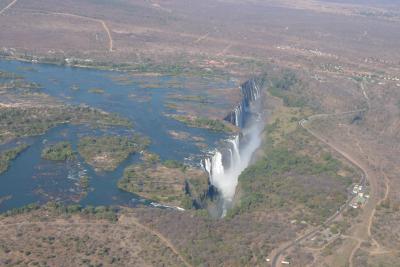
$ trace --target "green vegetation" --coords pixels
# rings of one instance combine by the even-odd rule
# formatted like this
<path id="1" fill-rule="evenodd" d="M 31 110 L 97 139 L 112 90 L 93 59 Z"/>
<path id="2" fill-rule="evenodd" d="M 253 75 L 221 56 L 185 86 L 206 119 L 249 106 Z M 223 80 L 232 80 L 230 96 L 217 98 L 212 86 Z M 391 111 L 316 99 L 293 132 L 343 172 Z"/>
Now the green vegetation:
<path id="1" fill-rule="evenodd" d="M 182 115 L 178 115 L 174 114 L 175 115 L 170 115 L 173 119 L 177 120 L 191 127 L 202 128 L 203 128 L 218 132 L 233 132 L 235 128 L 231 125 L 222 121 L 218 120 L 210 119 L 202 117 L 198 117 Z"/>
<path id="2" fill-rule="evenodd" d="M 308 210 L 308 214 L 302 214 L 303 217 L 298 219 L 310 221 L 313 223 L 321 223 L 338 209 L 340 205 L 346 201 L 346 187 L 352 182 L 347 178 L 342 177 L 337 174 L 339 170 L 339 162 L 332 158 L 325 160 L 321 163 L 317 163 L 307 156 L 297 154 L 283 147 L 278 147 L 267 151 L 266 155 L 254 165 L 246 169 L 239 177 L 239 181 L 242 197 L 238 206 L 231 211 L 231 215 L 260 207 L 272 209 L 277 208 L 303 206 Z"/>
<path id="3" fill-rule="evenodd" d="M 163 162 L 163 165 L 167 167 L 168 168 L 178 168 L 182 170 L 183 171 L 185 171 L 187 167 L 186 165 L 185 165 L 181 162 L 174 160 L 167 160 Z"/>
<path id="4" fill-rule="evenodd" d="M 25 81 L 23 76 L 21 76 L 18 74 L 10 72 L 8 72 L 0 70 L 0 90 L 13 90 L 17 89 L 26 91 L 39 89 L 42 87 L 38 84 L 33 82 L 29 82 Z"/>
<path id="5" fill-rule="evenodd" d="M 61 105 L 47 107 L 43 106 L 39 107 L 22 108 L 16 107 L 4 109 L 0 109 L 0 133 L 6 133 L 1 135 L 0 136 L 0 144 L 5 140 L 19 137 L 39 135 L 44 133 L 51 128 L 64 123 L 81 124 L 89 124 L 94 127 L 103 127 L 114 126 L 133 127 L 129 120 L 122 118 L 118 115 L 106 113 L 94 108 L 83 106 L 69 106 Z"/>
<path id="6" fill-rule="evenodd" d="M 136 135 L 132 137 L 109 136 L 95 137 L 84 137 L 79 140 L 78 150 L 86 162 L 100 171 L 111 171 L 117 168 L 120 163 L 124 160 L 132 153 L 145 149 L 149 143 L 148 139 Z"/>
<path id="7" fill-rule="evenodd" d="M 64 161 L 66 160 L 75 158 L 75 153 L 72 149 L 72 147 L 70 143 L 66 142 L 60 142 L 55 144 L 54 144 L 47 147 L 43 149 L 41 156 L 43 159 L 57 161 Z"/>
<path id="8" fill-rule="evenodd" d="M 10 163 L 13 160 L 29 146 L 25 144 L 22 144 L 17 147 L 1 152 L 0 153 L 0 174 L 8 170 Z"/>
<path id="9" fill-rule="evenodd" d="M 180 101 L 193 102 L 206 104 L 207 103 L 211 103 L 211 100 L 210 102 L 209 97 L 200 95 L 173 95 L 168 98 L 172 99 L 176 101 Z"/>
<path id="10" fill-rule="evenodd" d="M 283 74 L 282 78 L 275 81 L 274 83 L 274 87 L 275 87 L 278 89 L 286 91 L 288 90 L 294 85 L 298 82 L 298 80 L 295 74 L 296 73 L 294 73 L 290 71 L 285 71 Z"/>
<path id="11" fill-rule="evenodd" d="M 144 179 L 145 181 L 137 181 L 142 178 L 141 176 L 145 177 L 145 175 L 139 172 L 142 168 L 138 169 L 138 165 L 132 165 L 127 168 L 124 171 L 123 177 L 118 181 L 118 186 L 119 188 L 128 192 L 138 193 L 143 192 L 146 180 L 151 180 L 149 179 Z M 144 171 L 145 166 L 144 168 L 143 166 L 143 171 Z"/>
<path id="12" fill-rule="evenodd" d="M 364 80 L 363 77 L 355 76 L 350 77 L 355 80 L 357 82 L 362 82 Z"/>
<path id="13" fill-rule="evenodd" d="M 190 168 L 179 162 L 171 160 L 167 160 L 161 164 L 157 162 L 152 163 L 147 161 L 142 164 L 136 164 L 129 166 L 125 169 L 123 177 L 118 182 L 118 187 L 123 190 L 134 193 L 161 203 L 183 207 L 184 209 L 192 208 L 194 202 L 201 202 L 202 195 L 208 189 L 208 180 L 204 172 L 198 169 Z"/>
<path id="14" fill-rule="evenodd" d="M 157 154 L 146 151 L 143 152 L 141 157 L 144 162 L 152 164 L 159 163 L 160 161 L 160 156 Z"/>
<path id="15" fill-rule="evenodd" d="M 168 102 L 164 104 L 166 108 L 170 109 L 171 110 L 176 110 L 178 109 L 178 105 L 174 103 Z"/>
<path id="16" fill-rule="evenodd" d="M 101 88 L 92 88 L 88 90 L 89 93 L 98 94 L 104 94 L 105 92 L 105 90 Z"/>
<path id="17" fill-rule="evenodd" d="M 9 72 L 1 70 L 0 71 L 0 78 L 1 80 L 12 79 L 14 80 L 19 79 L 23 79 L 23 77 L 14 73 Z"/>
<path id="18" fill-rule="evenodd" d="M 79 182 L 82 189 L 82 190 L 86 192 L 89 188 L 89 177 L 85 175 L 84 175 L 80 177 L 80 181 Z"/>
<path id="19" fill-rule="evenodd" d="M 118 207 L 98 207 L 74 205 L 64 205 L 52 202 L 45 205 L 27 208 L 19 214 L 15 213 L 15 216 L 0 215 L 1 224 L 9 224 L 9 228 L 2 228 L 0 248 L 1 259 L 4 266 L 19 266 L 24 263 L 30 266 L 142 266 L 183 266 L 182 262 L 170 248 L 160 241 L 158 237 L 133 223 L 126 223 L 136 220 L 131 210 L 126 212 Z M 120 242 L 128 237 L 130 242 L 122 243 Z M 26 222 L 30 222 L 22 228 L 18 226 Z"/>
<path id="20" fill-rule="evenodd" d="M 166 62 L 156 62 L 150 59 L 145 59 L 141 62 L 137 64 L 133 65 L 127 65 L 123 67 L 140 73 L 160 73 L 168 75 L 192 75 L 198 77 L 221 77 L 227 75 L 221 68 L 217 68 L 210 66 L 201 66 L 193 62 L 193 55 L 190 56 L 190 58 L 182 55 Z M 197 60 L 202 61 L 202 58 L 197 58 Z"/>
<path id="21" fill-rule="evenodd" d="M 32 211 L 40 209 L 40 206 L 36 203 L 32 203 L 18 208 L 16 208 L 9 210 L 2 214 L 2 215 L 7 216 L 13 216 L 19 214 L 27 213 Z"/>
<path id="22" fill-rule="evenodd" d="M 283 73 L 281 78 L 272 80 L 272 85 L 268 89 L 271 95 L 281 98 L 286 106 L 293 107 L 305 107 L 306 105 L 310 106 L 310 101 L 304 93 L 301 81 L 297 78 L 295 73 L 291 71 L 287 70 Z"/>
<path id="23" fill-rule="evenodd" d="M 36 203 L 29 204 L 22 207 L 9 210 L 2 215 L 7 216 L 13 216 L 19 214 L 23 214 L 31 212 L 36 210 L 43 209 L 47 210 L 55 215 L 61 215 L 68 216 L 72 215 L 77 214 L 85 215 L 90 217 L 94 217 L 97 219 L 104 219 L 113 222 L 117 221 L 118 209 L 114 207 L 99 206 L 95 207 L 89 205 L 85 207 L 78 204 L 65 205 L 61 203 L 55 202 L 49 202 L 45 205 L 41 206 Z"/>
<path id="24" fill-rule="evenodd" d="M 39 135 L 44 133 L 49 129 L 63 123 L 82 124 L 89 124 L 93 127 L 102 127 L 115 126 L 132 127 L 132 123 L 128 120 L 120 117 L 119 115 L 106 113 L 98 109 L 92 108 L 86 105 L 67 105 L 52 98 L 45 94 L 37 92 L 32 92 L 31 90 L 40 88 L 39 84 L 27 82 L 21 77 L 16 74 L 0 71 L 0 90 L 7 90 L 5 98 L 7 100 L 5 108 L 0 109 L 0 143 L 20 137 Z M 72 89 L 80 89 L 75 84 Z M 7 92 L 12 89 L 18 90 L 14 92 Z"/>
<path id="25" fill-rule="evenodd" d="M 117 221 L 118 209 L 114 207 L 99 206 L 95 207 L 89 205 L 85 207 L 78 204 L 64 205 L 60 203 L 54 202 L 50 202 L 44 207 L 48 210 L 56 214 L 70 216 L 68 215 L 78 214 L 85 215 L 90 217 L 94 217 L 97 219 L 105 219 L 113 222 Z"/>
<path id="26" fill-rule="evenodd" d="M 21 66 L 17 67 L 17 70 L 27 72 L 36 72 L 38 71 L 35 67 L 31 66 Z"/>
<path id="27" fill-rule="evenodd" d="M 68 122 L 75 124 L 89 124 L 95 127 L 121 126 L 124 127 L 132 127 L 132 123 L 127 119 L 120 117 L 120 115 L 111 113 L 107 113 L 98 109 L 93 108 L 86 106 L 67 106 L 64 112 L 71 112 L 71 114 L 66 118 Z"/>
<path id="28" fill-rule="evenodd" d="M 33 90 L 37 90 L 41 88 L 42 87 L 38 84 L 33 82 L 27 82 L 22 79 L 15 79 L 17 80 L 12 80 L 0 83 L 0 90 L 16 90 L 16 89 L 25 91 L 26 92 Z M 0 81 L 2 80 L 0 77 Z"/>
<path id="29" fill-rule="evenodd" d="M 118 187 L 124 191 L 131 192 L 156 201 L 170 204 L 180 198 L 184 195 L 183 188 L 183 181 L 177 181 L 176 177 L 181 175 L 166 168 L 162 169 L 159 164 L 151 165 L 144 164 L 142 165 L 132 165 L 126 168 L 124 171 L 123 177 L 118 181 Z M 175 182 L 178 187 L 178 191 L 174 184 Z"/>
<path id="30" fill-rule="evenodd" d="M 249 167 L 239 176 L 238 187 L 240 198 L 235 207 L 227 213 L 230 218 L 257 210 L 267 210 L 287 213 L 287 220 L 305 221 L 314 225 L 322 223 L 338 209 L 347 199 L 347 189 L 356 173 L 353 169 L 339 161 L 319 142 L 298 125 L 299 118 L 309 116 L 309 110 L 305 107 L 301 108 L 290 107 L 290 103 L 285 103 L 271 119 L 273 122 L 267 125 L 265 141 L 262 148 L 263 156 L 253 165 Z M 288 76 L 275 86 L 284 92 L 297 80 L 292 75 L 287 74 Z"/>
<path id="31" fill-rule="evenodd" d="M 217 77 L 226 76 L 226 73 L 220 68 L 214 68 L 211 66 L 204 67 L 192 62 L 193 56 L 189 59 L 184 56 L 180 56 L 170 60 L 167 62 L 154 61 L 148 58 L 143 58 L 142 61 L 134 64 L 130 63 L 118 63 L 95 61 L 91 61 L 84 59 L 78 59 L 78 58 L 66 60 L 64 56 L 44 57 L 39 58 L 34 56 L 21 54 L 18 56 L 18 60 L 25 60 L 30 61 L 35 60 L 39 63 L 74 66 L 79 67 L 84 67 L 102 70 L 109 70 L 128 71 L 140 73 L 159 73 L 167 75 L 191 75 L 199 77 Z M 15 55 L 0 52 L 0 57 L 5 58 L 16 59 Z"/>

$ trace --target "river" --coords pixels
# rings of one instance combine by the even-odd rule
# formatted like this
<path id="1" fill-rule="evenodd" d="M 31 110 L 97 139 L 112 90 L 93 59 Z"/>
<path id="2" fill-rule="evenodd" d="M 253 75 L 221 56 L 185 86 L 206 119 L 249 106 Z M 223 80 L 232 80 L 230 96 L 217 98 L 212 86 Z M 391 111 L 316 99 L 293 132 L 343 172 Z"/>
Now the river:
<path id="1" fill-rule="evenodd" d="M 55 200 L 67 203 L 80 203 L 84 205 L 133 205 L 146 202 L 136 195 L 125 192 L 117 188 L 117 181 L 122 175 L 125 167 L 140 160 L 139 155 L 132 155 L 119 166 L 115 171 L 109 172 L 97 173 L 78 156 L 78 160 L 63 162 L 52 162 L 41 159 L 40 155 L 42 150 L 47 144 L 59 141 L 70 141 L 76 150 L 79 138 L 86 135 L 127 135 L 137 132 L 152 139 L 148 150 L 159 155 L 162 160 L 172 159 L 182 161 L 194 165 L 199 164 L 207 151 L 217 146 L 221 140 L 228 138 L 226 134 L 214 132 L 208 130 L 188 127 L 184 124 L 169 118 L 165 114 L 175 112 L 168 109 L 165 104 L 171 94 L 190 94 L 194 92 L 184 86 L 191 77 L 163 76 L 150 77 L 128 75 L 118 72 L 79 68 L 42 64 L 34 64 L 15 61 L 0 60 L 0 70 L 16 73 L 23 76 L 28 82 L 38 83 L 43 88 L 39 90 L 66 103 L 75 105 L 84 104 L 110 112 L 116 113 L 132 121 L 134 125 L 133 130 L 119 127 L 112 127 L 105 129 L 94 129 L 86 126 L 64 125 L 53 128 L 43 135 L 15 140 L 11 143 L 21 141 L 31 144 L 29 148 L 13 161 L 8 171 L 0 176 L 0 198 L 7 197 L 0 205 L 0 212 L 35 202 L 43 203 L 51 200 Z M 200 148 L 193 142 L 186 140 L 181 140 L 171 137 L 168 131 L 179 131 L 186 132 L 193 136 L 200 137 L 204 140 L 205 148 Z M 204 91 L 216 88 L 234 88 L 236 84 L 232 80 L 214 82 L 208 81 L 199 86 L 199 94 Z M 90 179 L 90 189 L 86 197 L 80 197 L 79 179 L 80 175 L 88 175 Z M 88 91 L 93 88 L 100 88 L 105 91 L 101 94 L 95 94 Z M 13 144 L 1 144 L 0 149 L 4 148 Z"/>

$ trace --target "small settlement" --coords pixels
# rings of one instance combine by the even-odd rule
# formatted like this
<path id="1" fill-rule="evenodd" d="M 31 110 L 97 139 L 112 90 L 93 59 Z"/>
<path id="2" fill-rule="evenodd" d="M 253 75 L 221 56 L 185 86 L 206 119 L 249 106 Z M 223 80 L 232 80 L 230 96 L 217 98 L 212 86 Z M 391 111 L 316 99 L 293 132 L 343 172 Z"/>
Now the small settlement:
<path id="1" fill-rule="evenodd" d="M 352 195 L 353 193 L 354 197 L 350 203 L 348 204 L 352 207 L 356 209 L 357 208 L 361 208 L 366 202 L 369 197 L 369 196 L 366 191 L 366 187 L 361 185 L 355 184 L 353 189 L 352 191 Z"/>

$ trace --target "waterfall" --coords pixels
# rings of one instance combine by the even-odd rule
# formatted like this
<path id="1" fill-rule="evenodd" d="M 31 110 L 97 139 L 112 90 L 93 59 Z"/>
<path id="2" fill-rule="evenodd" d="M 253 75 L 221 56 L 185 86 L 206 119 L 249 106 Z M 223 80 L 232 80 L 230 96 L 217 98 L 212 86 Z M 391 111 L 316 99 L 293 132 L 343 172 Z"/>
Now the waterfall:
<path id="1" fill-rule="evenodd" d="M 251 114 L 250 109 L 251 104 L 259 99 L 261 92 L 260 87 L 263 82 L 262 80 L 255 79 L 251 79 L 243 84 L 241 87 L 242 100 L 240 102 L 225 118 L 225 120 L 240 128 L 244 128 L 250 114 Z"/>
<path id="2" fill-rule="evenodd" d="M 234 149 L 229 149 L 233 155 L 231 157 L 231 162 L 239 162 L 240 160 L 239 143 L 239 135 L 237 135 L 234 140 L 227 140 L 232 144 L 233 148 Z M 232 151 L 233 150 L 233 154 Z"/>
<path id="3" fill-rule="evenodd" d="M 208 174 L 210 182 L 218 191 L 222 199 L 222 212 L 221 216 L 225 216 L 228 209 L 232 202 L 234 197 L 239 176 L 248 165 L 254 152 L 259 146 L 261 142 L 260 136 L 263 126 L 256 123 L 259 119 L 260 115 L 255 110 L 260 98 L 261 93 L 260 89 L 264 80 L 252 79 L 243 84 L 241 87 L 242 98 L 239 104 L 226 116 L 225 120 L 235 125 L 241 129 L 241 133 L 234 136 L 225 141 L 226 145 L 214 151 L 209 157 L 205 159 L 202 165 Z"/>

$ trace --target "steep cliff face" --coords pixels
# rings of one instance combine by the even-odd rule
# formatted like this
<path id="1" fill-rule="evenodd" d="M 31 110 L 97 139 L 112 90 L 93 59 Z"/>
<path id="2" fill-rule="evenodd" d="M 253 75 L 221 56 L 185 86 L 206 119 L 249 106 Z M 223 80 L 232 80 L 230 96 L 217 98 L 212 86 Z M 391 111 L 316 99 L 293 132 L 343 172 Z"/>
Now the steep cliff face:
<path id="1" fill-rule="evenodd" d="M 258 147 L 261 141 L 260 134 L 263 128 L 258 119 L 261 116 L 258 109 L 260 100 L 264 82 L 264 78 L 254 78 L 245 82 L 241 87 L 242 98 L 240 102 L 226 117 L 225 120 L 233 124 L 241 129 L 241 133 L 238 134 L 225 141 L 225 145 L 217 149 L 201 163 L 203 167 L 209 176 L 209 191 L 207 195 L 213 200 L 218 202 L 219 216 L 223 216 L 229 208 L 234 197 L 238 177 L 243 170 L 248 166 L 253 153 Z"/>
<path id="2" fill-rule="evenodd" d="M 244 128 L 248 119 L 250 115 L 250 107 L 251 103 L 255 101 L 260 97 L 261 93 L 261 89 L 264 83 L 264 78 L 252 78 L 241 85 L 241 90 L 242 98 L 240 102 L 225 118 L 225 120 L 240 128 Z"/>

